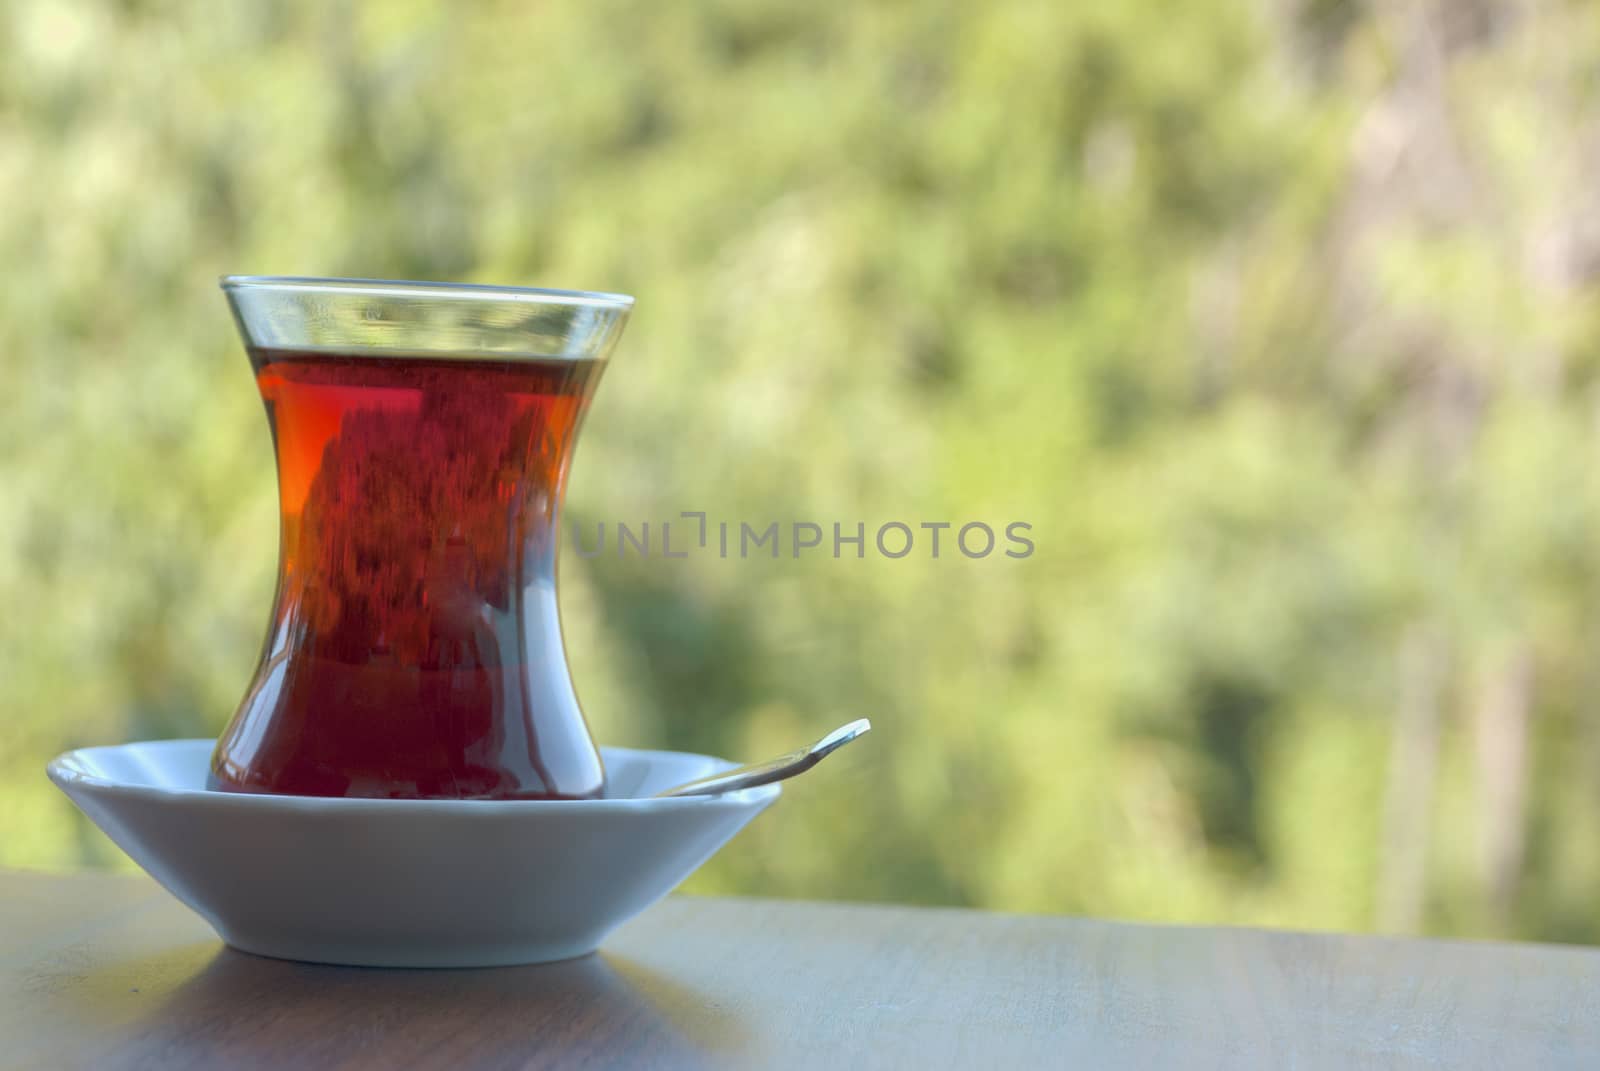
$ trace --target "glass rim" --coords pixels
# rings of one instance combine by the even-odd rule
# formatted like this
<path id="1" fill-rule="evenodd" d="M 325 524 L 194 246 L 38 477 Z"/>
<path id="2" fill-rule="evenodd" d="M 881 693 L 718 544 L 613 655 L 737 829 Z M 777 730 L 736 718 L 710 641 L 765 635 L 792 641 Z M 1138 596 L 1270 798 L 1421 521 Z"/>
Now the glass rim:
<path id="1" fill-rule="evenodd" d="M 273 290 L 312 293 L 331 293 L 390 298 L 423 297 L 589 307 L 627 311 L 636 303 L 632 296 L 618 293 L 469 283 L 357 278 L 228 274 L 220 277 L 219 284 L 224 291 L 243 290 Z"/>

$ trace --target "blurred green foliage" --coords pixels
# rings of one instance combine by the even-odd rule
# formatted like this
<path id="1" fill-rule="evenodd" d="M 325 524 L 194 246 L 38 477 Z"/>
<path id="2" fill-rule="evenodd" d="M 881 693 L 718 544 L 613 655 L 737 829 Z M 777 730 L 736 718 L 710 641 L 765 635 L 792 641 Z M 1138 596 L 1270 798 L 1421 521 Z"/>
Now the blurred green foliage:
<path id="1" fill-rule="evenodd" d="M 1032 523 L 1032 558 L 807 557 L 562 560 L 572 667 L 601 740 L 760 756 L 867 713 L 879 731 L 810 777 L 690 883 L 699 891 L 896 900 L 1133 917 L 1600 940 L 1600 474 L 1600 195 L 1590 166 L 1600 150 L 1600 13 L 1580 3 L 1191 0 L 1188 4 L 695 2 L 279 4 L 9 0 L 0 29 L 0 865 L 129 865 L 42 778 L 43 761 L 71 745 L 217 732 L 250 677 L 271 597 L 277 516 L 266 424 L 213 277 L 228 272 L 416 277 L 627 290 L 640 304 L 583 434 L 567 506 L 579 523 L 673 519 L 683 509 L 737 521 Z"/>

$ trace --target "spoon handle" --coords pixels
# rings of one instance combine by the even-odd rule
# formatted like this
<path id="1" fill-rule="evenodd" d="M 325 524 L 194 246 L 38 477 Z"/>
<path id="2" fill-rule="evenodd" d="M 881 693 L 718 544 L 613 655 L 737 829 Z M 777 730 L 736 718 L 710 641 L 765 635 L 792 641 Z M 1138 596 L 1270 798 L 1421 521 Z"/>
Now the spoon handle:
<path id="1" fill-rule="evenodd" d="M 805 772 L 827 755 L 870 730 L 871 726 L 869 719 L 858 719 L 831 732 L 808 747 L 774 758 L 741 766 L 670 788 L 656 794 L 656 798 L 680 796 L 714 795 L 784 780 Z"/>

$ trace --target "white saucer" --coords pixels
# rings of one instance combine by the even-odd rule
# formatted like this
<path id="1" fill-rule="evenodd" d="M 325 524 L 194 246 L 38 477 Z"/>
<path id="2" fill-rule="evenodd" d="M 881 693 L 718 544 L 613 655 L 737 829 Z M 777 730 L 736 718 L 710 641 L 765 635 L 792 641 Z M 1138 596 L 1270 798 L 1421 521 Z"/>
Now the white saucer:
<path id="1" fill-rule="evenodd" d="M 354 965 L 453 967 L 536 963 L 583 955 L 595 949 L 610 931 L 672 890 L 780 794 L 777 784 L 712 797 L 644 798 L 657 791 L 734 765 L 708 755 L 602 748 L 611 798 L 593 801 L 370 800 L 225 793 L 204 788 L 213 740 L 176 740 L 79 749 L 58 757 L 47 766 L 50 778 L 131 857 L 237 949 L 274 957 Z"/>

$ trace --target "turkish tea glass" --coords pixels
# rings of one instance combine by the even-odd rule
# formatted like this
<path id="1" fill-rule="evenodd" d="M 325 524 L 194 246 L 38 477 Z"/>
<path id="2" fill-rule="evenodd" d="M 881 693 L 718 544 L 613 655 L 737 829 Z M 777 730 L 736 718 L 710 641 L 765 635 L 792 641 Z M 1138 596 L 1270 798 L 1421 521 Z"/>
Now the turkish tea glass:
<path id="1" fill-rule="evenodd" d="M 560 627 L 555 579 L 559 509 L 580 421 L 634 302 L 626 295 L 391 281 L 231 276 L 221 282 L 245 343 L 271 429 L 277 462 L 281 527 L 277 593 L 264 647 L 253 681 L 215 750 L 209 783 L 215 789 L 319 796 L 524 799 L 596 798 L 604 788 L 604 772 L 571 683 Z"/>

